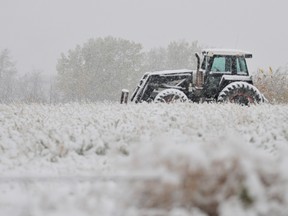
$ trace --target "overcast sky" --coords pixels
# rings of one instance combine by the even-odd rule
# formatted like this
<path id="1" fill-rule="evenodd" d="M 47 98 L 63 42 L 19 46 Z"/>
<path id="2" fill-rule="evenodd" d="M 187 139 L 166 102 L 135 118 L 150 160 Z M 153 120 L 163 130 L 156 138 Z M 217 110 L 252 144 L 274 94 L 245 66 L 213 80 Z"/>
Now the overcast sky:
<path id="1" fill-rule="evenodd" d="M 18 71 L 24 73 L 34 69 L 41 70 L 48 74 L 57 72 L 55 68 L 57 60 L 62 52 L 66 53 L 68 49 L 72 49 L 78 44 L 82 44 L 90 38 L 110 36 L 119 37 L 141 43 L 145 49 L 167 45 L 171 41 L 185 39 L 189 41 L 197 40 L 204 46 L 218 48 L 236 48 L 251 51 L 254 55 L 254 59 L 250 62 L 250 68 L 254 70 L 259 67 L 266 68 L 270 66 L 274 68 L 286 65 L 288 61 L 288 6 L 288 0 L 244 0 L 238 1 L 228 0 L 104 0 L 0 0 L 0 49 L 9 48 L 11 55 L 16 62 Z"/>

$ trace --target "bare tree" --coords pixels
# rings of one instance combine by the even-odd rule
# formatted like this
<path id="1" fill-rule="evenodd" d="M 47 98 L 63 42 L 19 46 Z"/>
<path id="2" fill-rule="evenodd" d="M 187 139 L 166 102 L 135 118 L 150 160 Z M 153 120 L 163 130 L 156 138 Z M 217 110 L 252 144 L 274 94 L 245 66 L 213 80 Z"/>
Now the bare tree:
<path id="1" fill-rule="evenodd" d="M 0 101 L 5 102 L 7 102 L 13 100 L 15 87 L 15 76 L 17 72 L 15 64 L 12 60 L 10 56 L 9 51 L 6 49 L 5 49 L 0 52 Z"/>
<path id="2" fill-rule="evenodd" d="M 18 87 L 19 95 L 18 93 L 19 98 L 21 101 L 30 102 L 46 102 L 47 98 L 45 94 L 45 88 L 44 90 L 45 84 L 47 85 L 43 77 L 41 71 L 37 70 L 35 70 L 30 73 L 28 73 L 21 77 L 20 78 L 18 82 L 19 88 Z"/>

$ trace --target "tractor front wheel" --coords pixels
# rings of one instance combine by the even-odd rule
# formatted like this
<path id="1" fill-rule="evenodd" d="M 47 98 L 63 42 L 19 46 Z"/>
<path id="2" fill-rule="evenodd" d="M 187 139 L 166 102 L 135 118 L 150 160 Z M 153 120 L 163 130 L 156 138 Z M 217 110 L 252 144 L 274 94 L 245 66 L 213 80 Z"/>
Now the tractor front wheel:
<path id="1" fill-rule="evenodd" d="M 187 98 L 186 94 L 179 90 L 175 89 L 165 89 L 157 94 L 154 100 L 154 102 L 159 103 L 168 103 L 183 102 L 188 101 L 188 96 Z"/>

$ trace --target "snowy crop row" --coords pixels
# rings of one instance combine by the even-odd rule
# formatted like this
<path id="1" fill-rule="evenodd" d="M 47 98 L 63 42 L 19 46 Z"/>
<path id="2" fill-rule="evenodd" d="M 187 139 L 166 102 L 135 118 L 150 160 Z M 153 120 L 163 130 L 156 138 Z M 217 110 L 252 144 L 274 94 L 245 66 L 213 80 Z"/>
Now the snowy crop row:
<path id="1" fill-rule="evenodd" d="M 28 105 L 24 104 L 0 105 L 0 213 L 4 215 L 70 215 L 226 215 L 255 215 L 286 215 L 288 203 L 288 172 L 286 168 L 288 164 L 286 157 L 288 153 L 288 105 L 265 105 L 246 107 L 230 104 L 158 104 L 124 105 L 109 103 L 87 104 L 75 104 L 57 105 Z"/>

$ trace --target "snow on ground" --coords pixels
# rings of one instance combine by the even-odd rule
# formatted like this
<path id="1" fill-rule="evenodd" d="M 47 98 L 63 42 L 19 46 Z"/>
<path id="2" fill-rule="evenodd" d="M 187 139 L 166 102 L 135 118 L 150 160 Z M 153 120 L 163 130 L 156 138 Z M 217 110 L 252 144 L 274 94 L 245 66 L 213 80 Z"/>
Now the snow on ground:
<path id="1" fill-rule="evenodd" d="M 34 216 L 43 215 L 55 216 L 111 215 L 219 215 L 223 216 L 236 215 L 288 215 L 288 158 L 288 105 L 263 105 L 246 107 L 230 104 L 160 104 L 122 105 L 110 103 L 84 104 L 74 104 L 57 105 L 28 105 L 22 104 L 0 105 L 0 215 Z"/>

